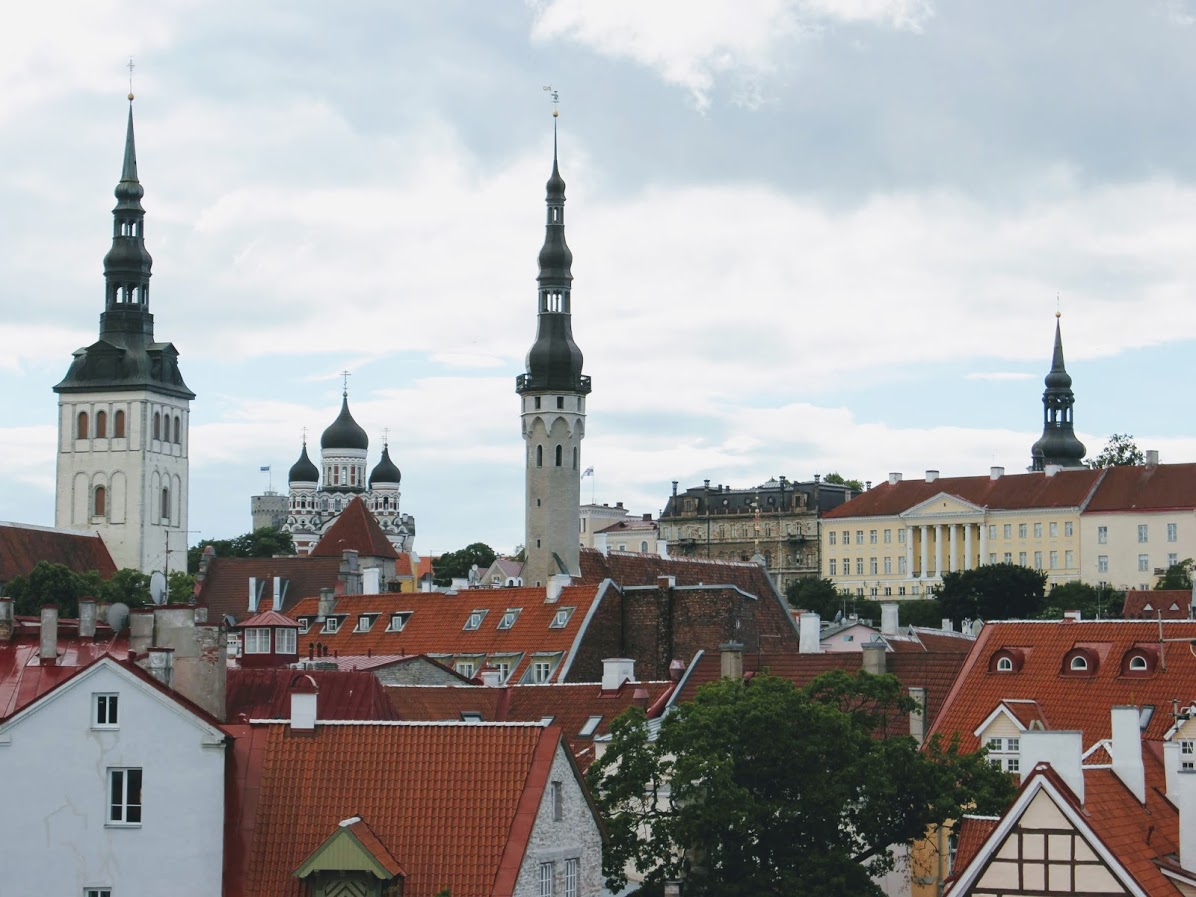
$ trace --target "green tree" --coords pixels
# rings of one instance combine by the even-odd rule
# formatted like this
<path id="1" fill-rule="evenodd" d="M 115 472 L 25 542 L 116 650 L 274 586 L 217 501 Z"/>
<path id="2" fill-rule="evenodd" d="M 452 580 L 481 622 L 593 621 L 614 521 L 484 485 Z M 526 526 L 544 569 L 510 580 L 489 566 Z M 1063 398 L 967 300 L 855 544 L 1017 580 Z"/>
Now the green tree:
<path id="1" fill-rule="evenodd" d="M 1159 589 L 1191 589 L 1193 584 L 1192 573 L 1194 562 L 1192 558 L 1187 558 L 1182 561 L 1169 565 L 1166 571 L 1159 579 L 1154 588 Z"/>
<path id="2" fill-rule="evenodd" d="M 1042 619 L 1061 619 L 1064 611 L 1080 611 L 1083 619 L 1114 619 L 1120 617 L 1124 603 L 1124 593 L 1106 586 L 1096 587 L 1077 581 L 1055 585 L 1047 595 L 1045 604 L 1042 611 L 1038 616 Z"/>
<path id="3" fill-rule="evenodd" d="M 1100 468 L 1116 466 L 1142 465 L 1145 461 L 1145 455 L 1133 440 L 1132 434 L 1118 434 L 1114 433 L 1110 437 L 1103 449 L 1095 458 L 1084 461 L 1091 468 Z"/>
<path id="4" fill-rule="evenodd" d="M 97 596 L 109 603 L 121 602 L 131 607 L 139 607 L 150 603 L 150 576 L 133 568 L 124 568 L 116 572 L 101 589 Z"/>
<path id="5" fill-rule="evenodd" d="M 832 484 L 844 485 L 857 492 L 864 492 L 864 485 L 859 479 L 845 479 L 842 475 L 837 472 L 833 472 L 824 477 L 824 482 Z"/>
<path id="6" fill-rule="evenodd" d="M 999 620 L 1004 619 L 1034 619 L 1042 612 L 1045 602 L 1044 594 L 1046 574 L 1040 571 L 1014 564 L 1003 563 L 984 565 L 965 571 L 953 571 L 945 574 L 936 595 L 942 610 L 942 616 L 958 623 L 965 619 Z"/>
<path id="7" fill-rule="evenodd" d="M 795 578 L 786 585 L 785 592 L 787 600 L 791 607 L 818 613 L 823 619 L 830 619 L 841 607 L 845 596 L 830 579 L 816 576 Z"/>
<path id="8" fill-rule="evenodd" d="M 897 680 L 889 676 L 849 675 L 840 671 L 819 677 L 804 690 L 785 679 L 759 675 L 748 681 L 724 679 L 701 688 L 695 698 L 666 716 L 654 741 L 641 710 L 633 708 L 613 722 L 610 747 L 587 774 L 610 837 L 603 861 L 609 889 L 621 889 L 627 862 L 643 875 L 649 891 L 668 879 L 683 879 L 691 897 L 749 897 L 800 894 L 810 897 L 882 894 L 872 878 L 895 864 L 891 846 L 922 837 L 930 825 L 959 817 L 962 811 L 993 813 L 1005 808 L 1015 791 L 1007 776 L 987 763 L 982 753 L 961 754 L 957 742 L 930 741 L 922 750 L 897 721 L 914 706 Z"/>
<path id="9" fill-rule="evenodd" d="M 81 576 L 62 564 L 39 561 L 28 574 L 15 576 L 5 587 L 6 596 L 14 598 L 14 612 L 19 615 L 37 616 L 43 605 L 55 605 L 62 616 L 68 618 L 78 617 L 78 598 L 96 594 L 98 589 L 93 588 L 103 582 L 97 577 Z"/>
<path id="10" fill-rule="evenodd" d="M 172 603 L 191 603 L 194 599 L 194 591 L 196 580 L 195 575 L 179 570 L 174 570 L 169 573 L 167 585 L 167 602 Z"/>
<path id="11" fill-rule="evenodd" d="M 476 564 L 480 572 L 491 566 L 497 556 L 494 550 L 484 543 L 478 542 L 471 544 L 460 550 L 446 553 L 433 561 L 434 583 L 440 586 L 449 586 L 453 578 L 463 578 L 467 576 L 472 566 Z"/>
<path id="12" fill-rule="evenodd" d="M 273 527 L 263 527 L 230 539 L 204 540 L 188 549 L 188 572 L 194 574 L 198 572 L 200 559 L 205 548 L 210 545 L 219 557 L 258 557 L 293 556 L 296 552 L 293 540 L 290 534 Z"/>

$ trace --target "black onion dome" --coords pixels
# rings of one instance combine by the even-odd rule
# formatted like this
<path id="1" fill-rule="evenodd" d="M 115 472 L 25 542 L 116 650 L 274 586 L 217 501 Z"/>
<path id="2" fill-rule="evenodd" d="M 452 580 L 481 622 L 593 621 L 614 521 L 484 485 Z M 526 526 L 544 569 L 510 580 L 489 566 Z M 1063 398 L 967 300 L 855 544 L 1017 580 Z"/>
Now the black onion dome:
<path id="1" fill-rule="evenodd" d="M 568 316 L 557 314 L 540 315 L 537 338 L 526 357 L 526 368 L 529 380 L 539 389 L 571 391 L 579 388 L 583 367 L 583 354 L 573 338 Z"/>
<path id="2" fill-rule="evenodd" d="M 315 483 L 319 482 L 319 470 L 310 459 L 307 452 L 306 442 L 304 442 L 300 458 L 290 469 L 287 482 Z"/>
<path id="3" fill-rule="evenodd" d="M 371 488 L 377 483 L 392 484 L 401 484 L 401 472 L 390 458 L 387 445 L 384 445 L 380 462 L 374 467 L 369 477 L 369 484 Z"/>
<path id="4" fill-rule="evenodd" d="M 343 397 L 341 410 L 337 418 L 323 433 L 321 439 L 321 449 L 345 449 L 368 450 L 368 436 L 365 431 L 353 418 L 349 410 L 346 393 Z"/>

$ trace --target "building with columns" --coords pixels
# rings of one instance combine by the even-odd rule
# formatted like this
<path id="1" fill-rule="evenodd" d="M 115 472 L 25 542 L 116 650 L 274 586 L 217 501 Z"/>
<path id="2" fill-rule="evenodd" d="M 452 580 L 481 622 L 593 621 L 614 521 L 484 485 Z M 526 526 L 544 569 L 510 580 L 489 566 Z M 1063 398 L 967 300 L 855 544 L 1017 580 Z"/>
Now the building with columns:
<path id="1" fill-rule="evenodd" d="M 559 172 L 556 147 L 556 119 L 554 110 L 554 151 L 552 172 L 546 186 L 547 218 L 545 240 L 539 255 L 537 337 L 526 357 L 526 372 L 516 377 L 516 390 L 520 397 L 522 433 L 526 445 L 525 564 L 522 577 L 527 585 L 546 585 L 555 574 L 579 575 L 581 442 L 585 434 L 585 401 L 591 390 L 590 377 L 582 374 L 583 355 L 573 338 L 571 326 L 571 252 L 565 240 L 564 218 L 565 184 Z"/>
<path id="2" fill-rule="evenodd" d="M 105 296 L 98 341 L 77 350 L 66 375 L 53 389 L 59 396 L 55 521 L 58 528 L 93 530 L 100 534 L 118 567 L 152 571 L 166 568 L 168 553 L 185 550 L 188 521 L 189 455 L 189 403 L 195 397 L 181 377 L 175 345 L 157 341 L 148 299 L 152 260 L 145 246 L 143 188 L 138 179 L 131 96 L 121 177 L 116 187 L 112 247 L 104 258 Z"/>
<path id="3" fill-rule="evenodd" d="M 941 478 L 936 470 L 928 470 L 924 478 L 907 480 L 899 473 L 890 474 L 889 480 L 824 515 L 820 535 L 822 573 L 839 587 L 865 597 L 923 598 L 942 581 L 943 574 L 995 563 L 1011 563 L 1036 568 L 1047 574 L 1047 587 L 1081 578 L 1081 516 L 1105 472 L 1086 468 L 1065 470 L 1052 465 L 1040 472 L 1006 475 L 1003 468 L 993 466 L 988 476 Z"/>

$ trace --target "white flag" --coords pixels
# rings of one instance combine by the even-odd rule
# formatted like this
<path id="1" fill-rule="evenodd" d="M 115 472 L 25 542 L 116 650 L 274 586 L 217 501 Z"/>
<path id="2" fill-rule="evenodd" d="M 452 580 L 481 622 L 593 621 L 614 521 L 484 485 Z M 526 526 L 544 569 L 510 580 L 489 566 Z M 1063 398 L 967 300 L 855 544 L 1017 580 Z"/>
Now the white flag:
<path id="1" fill-rule="evenodd" d="M 581 476 L 583 478 L 594 475 L 594 468 L 591 466 L 584 471 Z"/>

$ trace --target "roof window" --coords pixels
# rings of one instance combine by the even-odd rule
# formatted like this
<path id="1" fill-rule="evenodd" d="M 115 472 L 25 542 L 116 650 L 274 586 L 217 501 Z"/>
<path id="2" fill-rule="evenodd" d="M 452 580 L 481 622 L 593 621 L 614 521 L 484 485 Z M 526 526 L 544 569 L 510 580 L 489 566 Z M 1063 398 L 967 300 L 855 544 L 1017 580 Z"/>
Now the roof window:
<path id="1" fill-rule="evenodd" d="M 488 612 L 486 609 L 474 609 L 470 614 L 463 628 L 464 631 L 474 631 L 480 628 L 481 624 Z"/>
<path id="2" fill-rule="evenodd" d="M 518 617 L 522 608 L 508 608 L 504 613 L 498 624 L 498 629 L 503 630 L 512 628 Z"/>
<path id="3" fill-rule="evenodd" d="M 401 632 L 404 628 L 412 614 L 411 612 L 399 612 L 392 613 L 386 631 L 389 632 Z"/>
<path id="4" fill-rule="evenodd" d="M 1088 677 L 1095 675 L 1099 666 L 1099 659 L 1095 652 L 1083 647 L 1075 647 L 1064 656 L 1061 673 L 1065 675 Z"/>
<path id="5" fill-rule="evenodd" d="M 369 631 L 379 615 L 378 613 L 364 613 L 359 615 L 357 623 L 353 631 L 357 633 L 364 633 Z"/>
<path id="6" fill-rule="evenodd" d="M 1001 647 L 991 655 L 988 668 L 990 673 L 1018 673 L 1021 669 L 1025 658 L 1021 649 Z"/>
<path id="7" fill-rule="evenodd" d="M 591 737 L 595 732 L 602 719 L 601 714 L 589 717 L 579 732 L 579 737 Z"/>
<path id="8" fill-rule="evenodd" d="M 562 607 L 557 610 L 550 625 L 550 628 L 558 629 L 566 627 L 575 609 L 574 607 Z"/>

